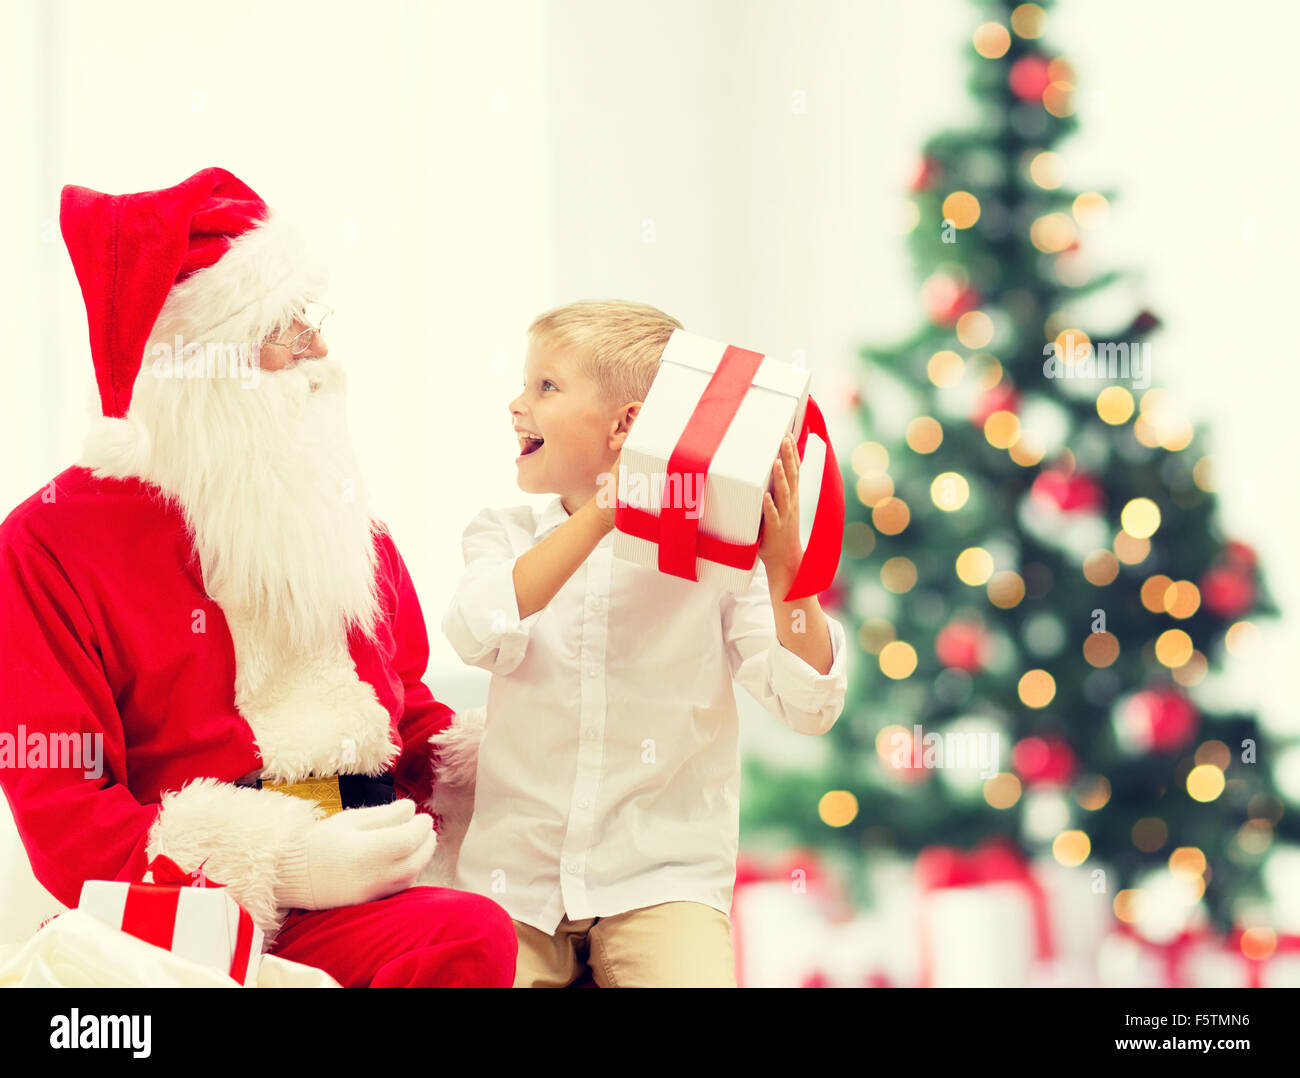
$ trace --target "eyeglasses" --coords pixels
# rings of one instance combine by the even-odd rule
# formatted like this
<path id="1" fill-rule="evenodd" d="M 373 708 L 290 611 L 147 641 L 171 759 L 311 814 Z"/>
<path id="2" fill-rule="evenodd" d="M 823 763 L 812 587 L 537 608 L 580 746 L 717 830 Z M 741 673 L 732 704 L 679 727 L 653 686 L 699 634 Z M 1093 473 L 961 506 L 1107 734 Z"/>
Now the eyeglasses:
<path id="1" fill-rule="evenodd" d="M 316 333 L 323 333 L 333 313 L 333 308 L 310 302 L 304 310 L 297 315 L 295 320 L 304 324 L 308 327 L 297 334 L 288 343 L 278 340 L 268 340 L 265 344 L 288 348 L 295 359 L 310 352 Z"/>

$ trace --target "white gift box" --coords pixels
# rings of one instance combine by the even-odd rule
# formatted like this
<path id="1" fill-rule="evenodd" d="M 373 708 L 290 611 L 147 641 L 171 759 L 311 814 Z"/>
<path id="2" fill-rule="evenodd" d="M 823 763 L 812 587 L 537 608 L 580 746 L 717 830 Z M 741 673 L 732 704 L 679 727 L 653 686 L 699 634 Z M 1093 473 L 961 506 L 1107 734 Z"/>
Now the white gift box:
<path id="1" fill-rule="evenodd" d="M 926 934 L 930 949 L 930 986 L 944 988 L 986 987 L 993 988 L 1028 987 L 1038 954 L 1034 935 L 1035 909 L 1030 895 L 1023 883 L 998 881 L 971 886 L 941 888 L 922 896 L 922 932 Z"/>
<path id="2" fill-rule="evenodd" d="M 711 457 L 701 491 L 687 476 L 668 479 L 668 463 L 725 354 L 732 350 L 725 344 L 676 329 L 664 350 L 659 370 L 620 453 L 619 499 L 631 508 L 659 518 L 665 504 L 679 506 L 695 519 L 700 540 L 714 539 L 733 544 L 756 544 L 762 517 L 763 496 L 770 489 L 772 464 L 778 456 L 783 435 L 800 433 L 808 404 L 809 372 L 768 356 L 762 356 L 745 393 Z M 748 589 L 757 564 L 756 553 L 748 567 L 729 566 L 699 555 L 695 560 L 695 579 L 740 594 Z M 660 547 L 655 541 L 629 533 L 621 521 L 615 524 L 613 554 L 644 567 L 660 568 Z"/>
<path id="3" fill-rule="evenodd" d="M 740 987 L 799 987 L 818 972 L 831 927 L 829 903 L 817 888 L 796 893 L 788 881 L 753 881 L 735 889 L 731 912 L 732 938 Z"/>
<path id="4" fill-rule="evenodd" d="M 1245 958 L 1239 949 L 1229 940 L 1216 940 L 1191 949 L 1186 961 L 1188 987 L 1250 987 L 1253 973 L 1260 988 L 1300 988 L 1300 952 L 1293 948 L 1279 952 L 1257 963 Z"/>
<path id="5" fill-rule="evenodd" d="M 1032 987 L 1094 987 L 1098 982 L 1097 956 L 1101 943 L 1114 924 L 1112 896 L 1096 885 L 1096 880 L 1110 877 L 1097 860 L 1090 859 L 1085 866 L 1066 867 L 1051 858 L 1041 857 L 1033 861 L 1033 873 L 1044 891 L 1051 929 L 1054 955 L 1035 966 L 1031 982 Z"/>
<path id="6" fill-rule="evenodd" d="M 247 987 L 256 983 L 264 936 L 224 888 L 92 880 L 84 882 L 78 908 L 109 925 L 229 976 L 233 969 L 245 968 L 240 982 Z M 241 918 L 246 920 L 241 934 Z"/>
<path id="7" fill-rule="evenodd" d="M 1062 944 L 1062 936 L 1078 930 L 1072 919 L 1097 912 L 1082 892 L 1083 876 L 1075 876 L 1068 887 L 1062 878 L 1045 878 L 1045 865 L 1027 860 L 1019 849 L 1003 839 L 989 839 L 970 853 L 939 846 L 922 851 L 914 865 L 919 892 L 920 984 L 931 987 L 1031 987 L 1037 984 L 1069 982 L 1091 983 L 1093 976 L 1082 970 L 1083 956 Z"/>

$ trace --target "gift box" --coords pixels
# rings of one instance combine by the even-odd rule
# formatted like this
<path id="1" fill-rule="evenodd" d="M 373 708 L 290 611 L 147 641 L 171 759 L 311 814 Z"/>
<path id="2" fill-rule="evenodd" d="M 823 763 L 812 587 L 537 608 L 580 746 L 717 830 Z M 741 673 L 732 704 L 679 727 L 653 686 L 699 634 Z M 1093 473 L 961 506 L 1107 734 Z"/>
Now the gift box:
<path id="1" fill-rule="evenodd" d="M 919 920 L 921 965 L 920 984 L 924 987 L 1030 987 L 1039 964 L 1053 961 L 1056 952 L 1046 892 L 1025 858 L 1012 845 L 995 839 L 968 853 L 947 847 L 931 847 L 921 852 L 916 861 L 917 884 L 920 892 Z"/>
<path id="2" fill-rule="evenodd" d="M 1111 874 L 1098 861 L 1091 859 L 1083 865 L 1071 867 L 1062 865 L 1049 857 L 1037 857 L 1031 863 L 1031 871 L 1043 890 L 1049 919 L 1051 951 L 1050 958 L 1036 959 L 1030 987 L 1096 987 L 1098 983 L 1097 957 L 1102 941 L 1117 923 L 1113 910 L 1113 896 L 1105 889 L 1104 882 Z"/>
<path id="3" fill-rule="evenodd" d="M 1300 936 L 1270 931 L 1247 933 L 1238 928 L 1230 938 L 1199 939 L 1196 946 L 1190 948 L 1184 963 L 1186 983 L 1191 987 L 1300 988 Z"/>
<path id="4" fill-rule="evenodd" d="M 256 982 L 264 934 L 254 924 L 250 915 L 233 900 L 222 885 L 207 880 L 200 870 L 187 874 L 168 858 L 160 855 L 152 860 L 144 881 L 135 883 L 90 880 L 84 883 L 78 907 L 111 926 L 190 960 L 226 974 L 246 987 Z"/>
<path id="5" fill-rule="evenodd" d="M 1196 951 L 1214 943 L 1208 926 L 1199 923 L 1191 925 L 1166 939 L 1157 940 L 1147 937 L 1130 924 L 1117 923 L 1114 929 L 1101 943 L 1098 962 L 1101 987 L 1170 988 L 1190 987 L 1189 960 Z"/>
<path id="6" fill-rule="evenodd" d="M 763 498 L 771 486 L 771 471 L 785 433 L 794 435 L 801 460 L 809 434 L 817 436 L 827 447 L 821 485 L 807 548 L 787 600 L 814 595 L 829 586 L 838 564 L 844 523 L 844 498 L 841 478 L 821 412 L 808 392 L 809 372 L 768 356 L 676 330 L 665 347 L 658 372 L 621 451 L 613 549 L 616 556 L 684 579 L 700 581 L 739 594 L 748 589 L 756 567 Z"/>
<path id="7" fill-rule="evenodd" d="M 811 978 L 805 980 L 804 987 L 869 988 L 886 988 L 901 985 L 890 962 L 891 936 L 889 919 L 877 911 L 860 911 L 843 920 L 826 925 L 821 936 L 821 955 Z"/>
<path id="8" fill-rule="evenodd" d="M 838 892 L 825 875 L 815 855 L 797 851 L 769 864 L 743 853 L 739 857 L 730 918 L 737 982 L 740 987 L 821 987 L 827 979 L 824 961 L 833 922 L 839 909 Z"/>

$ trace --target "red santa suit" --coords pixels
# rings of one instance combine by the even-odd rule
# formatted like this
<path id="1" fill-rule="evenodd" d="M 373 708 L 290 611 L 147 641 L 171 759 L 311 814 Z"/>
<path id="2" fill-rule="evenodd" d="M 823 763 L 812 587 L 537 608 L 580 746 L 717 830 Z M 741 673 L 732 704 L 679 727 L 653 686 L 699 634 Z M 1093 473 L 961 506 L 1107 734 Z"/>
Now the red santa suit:
<path id="1" fill-rule="evenodd" d="M 255 341 L 320 284 L 314 265 L 304 264 L 257 196 L 223 169 L 209 169 L 167 191 L 112 198 L 78 188 L 64 191 L 63 227 L 86 298 L 103 413 L 79 465 L 63 472 L 11 513 L 0 527 L 0 777 L 35 876 L 57 899 L 73 907 L 87 879 L 139 880 L 152 856 L 162 854 L 225 885 L 266 934 L 269 951 L 321 968 L 345 985 L 511 985 L 517 944 L 512 923 L 501 906 L 482 896 L 440 887 L 413 887 L 377 901 L 323 910 L 289 910 L 276 903 L 277 865 L 322 815 L 315 803 L 239 781 L 295 782 L 320 774 L 391 775 L 395 792 L 429 811 L 437 760 L 429 739 L 452 728 L 457 718 L 422 682 L 428 656 L 426 629 L 415 590 L 392 538 L 380 524 L 373 529 L 373 622 L 302 641 L 229 602 L 229 611 L 209 593 L 186 497 L 129 407 L 143 352 L 156 323 L 225 315 L 226 335 Z M 102 745 L 102 775 L 88 778 L 85 763 L 36 757 L 73 733 Z M 75 226 L 84 215 L 95 222 L 94 239 Z M 172 246 L 158 254 L 160 233 Z"/>

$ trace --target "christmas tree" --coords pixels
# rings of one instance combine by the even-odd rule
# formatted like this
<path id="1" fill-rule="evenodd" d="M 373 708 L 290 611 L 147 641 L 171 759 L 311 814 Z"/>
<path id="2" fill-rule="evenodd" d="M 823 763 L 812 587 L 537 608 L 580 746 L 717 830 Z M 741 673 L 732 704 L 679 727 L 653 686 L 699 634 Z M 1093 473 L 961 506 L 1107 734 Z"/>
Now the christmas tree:
<path id="1" fill-rule="evenodd" d="M 1198 702 L 1197 686 L 1251 631 L 1250 619 L 1276 613 L 1252 549 L 1222 533 L 1203 433 L 1177 412 L 1167 391 L 1149 382 L 1157 316 L 1140 309 L 1112 324 L 1094 325 L 1084 301 L 1122 285 L 1124 274 L 1090 270 L 1086 232 L 1104 220 L 1113 193 L 1070 189 L 1058 145 L 1075 129 L 1076 72 L 1045 40 L 1046 5 L 984 2 L 968 55 L 979 121 L 928 139 L 910 192 L 911 234 L 925 321 L 911 337 L 889 348 L 867 348 L 851 406 L 859 410 L 865 438 L 847 454 L 845 556 L 830 599 L 858 650 L 845 713 L 829 734 L 828 765 L 816 773 L 792 773 L 747 763 L 744 826 L 867 862 L 877 849 L 909 854 L 936 844 L 968 848 L 991 836 L 1005 836 L 1030 856 L 1048 855 L 1067 866 L 1106 865 L 1105 892 L 1124 921 L 1142 880 L 1156 870 L 1189 880 L 1220 928 L 1235 923 L 1238 898 L 1258 893 L 1260 866 L 1273 841 L 1300 838 L 1297 817 L 1285 814 L 1269 768 L 1276 755 L 1251 713 L 1214 711 Z"/>

